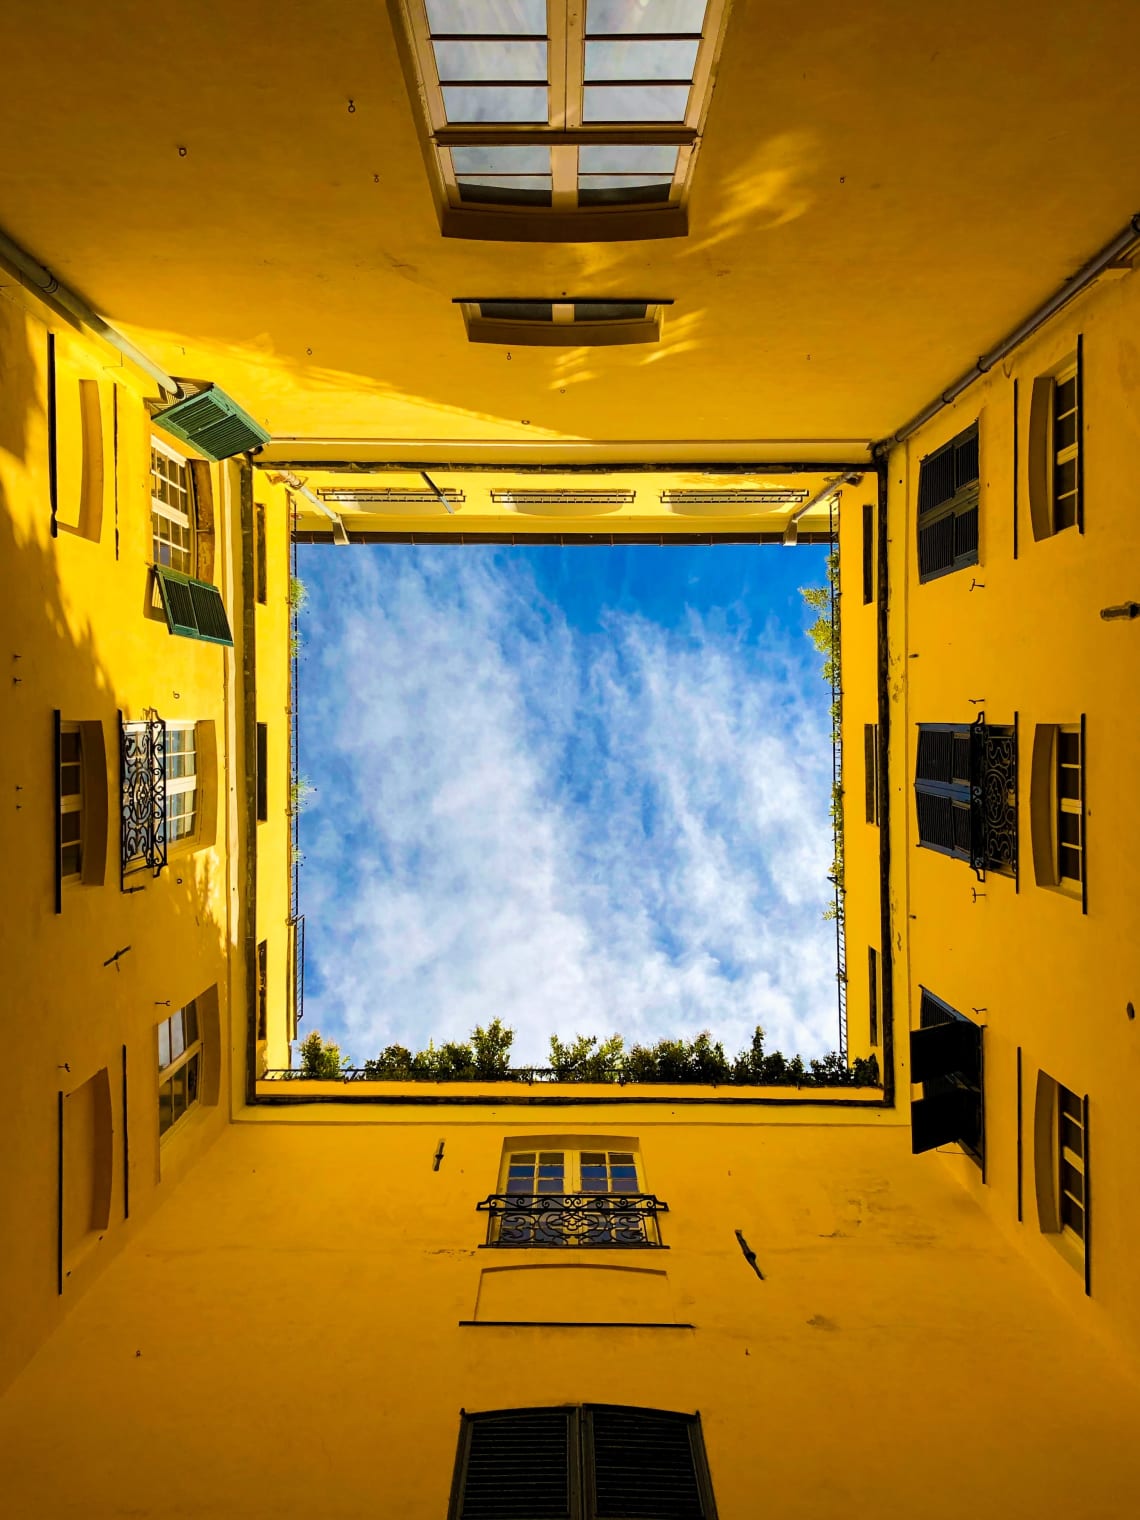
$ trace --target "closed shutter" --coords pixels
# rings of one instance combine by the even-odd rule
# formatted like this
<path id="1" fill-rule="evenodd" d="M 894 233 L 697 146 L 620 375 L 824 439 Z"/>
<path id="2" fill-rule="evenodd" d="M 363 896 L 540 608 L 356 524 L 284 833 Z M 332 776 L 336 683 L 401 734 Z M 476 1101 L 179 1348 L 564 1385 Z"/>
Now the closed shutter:
<path id="1" fill-rule="evenodd" d="M 709 1520 L 714 1515 L 697 1418 L 681 1414 L 615 1406 L 585 1406 L 583 1413 L 585 1515 L 591 1520 Z"/>
<path id="2" fill-rule="evenodd" d="M 947 724 L 919 725 L 915 780 L 916 810 L 920 845 L 966 860 L 972 860 L 972 818 L 970 802 L 971 729 Z"/>
<path id="3" fill-rule="evenodd" d="M 218 588 L 207 582 L 199 581 L 164 567 L 155 567 L 154 573 L 158 584 L 169 630 L 173 634 L 232 647 L 233 641 L 224 604 Z"/>
<path id="4" fill-rule="evenodd" d="M 978 563 L 979 534 L 980 451 L 978 423 L 974 424 L 921 461 L 918 498 L 918 556 L 920 582 Z"/>
<path id="5" fill-rule="evenodd" d="M 879 823 L 878 752 L 878 741 L 877 724 L 864 724 L 865 799 L 866 821 L 875 824 Z"/>
<path id="6" fill-rule="evenodd" d="M 531 1409 L 464 1416 L 450 1512 L 453 1520 L 579 1520 L 577 1411 L 572 1409 Z"/>

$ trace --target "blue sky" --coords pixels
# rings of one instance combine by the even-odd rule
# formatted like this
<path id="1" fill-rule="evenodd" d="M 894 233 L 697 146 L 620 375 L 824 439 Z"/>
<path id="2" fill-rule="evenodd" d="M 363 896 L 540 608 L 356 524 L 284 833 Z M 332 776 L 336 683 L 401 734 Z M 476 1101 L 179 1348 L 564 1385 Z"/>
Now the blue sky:
<path id="1" fill-rule="evenodd" d="M 307 917 L 305 1033 L 317 1027 L 360 1063 L 386 1045 L 458 1038 L 497 1015 L 514 1028 L 519 1061 L 543 1062 L 550 1033 L 622 1033 L 628 1042 L 710 1030 L 734 1054 L 763 1023 L 770 1047 L 819 1055 L 837 1040 L 833 928 L 820 917 L 830 893 L 828 696 L 798 587 L 823 583 L 826 550 L 807 546 L 547 547 L 366 545 L 299 547 L 299 570 L 309 594 L 301 619 L 300 771 L 316 788 L 301 819 L 301 906 Z"/>

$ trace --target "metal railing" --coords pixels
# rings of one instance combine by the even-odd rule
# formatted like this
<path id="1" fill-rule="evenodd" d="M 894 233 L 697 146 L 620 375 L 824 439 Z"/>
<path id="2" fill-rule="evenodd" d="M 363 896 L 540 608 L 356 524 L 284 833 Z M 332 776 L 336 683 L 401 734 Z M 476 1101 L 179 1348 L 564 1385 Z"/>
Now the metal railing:
<path id="1" fill-rule="evenodd" d="M 487 1245 L 499 1247 L 661 1247 L 658 1213 L 668 1212 L 668 1205 L 650 1194 L 585 1194 L 492 1194 L 477 1205 L 478 1210 L 489 1214 Z"/>
<path id="2" fill-rule="evenodd" d="M 120 712 L 120 738 L 121 882 L 129 870 L 145 865 L 157 877 L 166 864 L 166 725 L 163 719 L 154 716 L 138 721 L 124 721 Z"/>
<path id="3" fill-rule="evenodd" d="M 833 828 L 835 833 L 833 888 L 836 941 L 836 969 L 838 1024 L 838 1050 L 845 1064 L 848 1058 L 847 981 L 845 929 L 843 758 L 842 754 L 841 715 L 842 689 L 840 649 L 841 623 L 840 592 L 838 570 L 838 525 L 836 520 L 837 500 L 833 496 L 829 508 L 830 542 L 828 564 L 832 636 L 831 691 Z"/>

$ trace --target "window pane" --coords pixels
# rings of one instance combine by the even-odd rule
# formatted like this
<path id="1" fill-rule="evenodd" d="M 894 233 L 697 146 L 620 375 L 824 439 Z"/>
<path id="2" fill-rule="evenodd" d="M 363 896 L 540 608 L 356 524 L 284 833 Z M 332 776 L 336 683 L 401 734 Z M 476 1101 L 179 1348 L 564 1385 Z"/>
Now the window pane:
<path id="1" fill-rule="evenodd" d="M 1074 1093 L 1066 1088 L 1060 1088 L 1060 1107 L 1061 1113 L 1083 1123 L 1083 1107 L 1081 1099 Z"/>
<path id="2" fill-rule="evenodd" d="M 82 864 L 81 845 L 77 842 L 64 845 L 61 850 L 61 873 L 63 877 L 78 876 L 81 872 Z"/>
<path id="3" fill-rule="evenodd" d="M 186 1047 L 185 1033 L 182 1012 L 181 1010 L 169 1019 L 170 1059 L 177 1059 L 184 1051 Z"/>
<path id="4" fill-rule="evenodd" d="M 500 81 L 507 80 L 546 81 L 546 42 L 439 42 L 434 45 L 438 72 L 441 82 L 456 80 L 470 81 L 475 80 Z"/>
<path id="5" fill-rule="evenodd" d="M 78 764 L 66 763 L 61 765 L 60 776 L 61 795 L 66 798 L 80 795 L 81 789 L 81 769 Z"/>
<path id="6" fill-rule="evenodd" d="M 539 176 L 515 176 L 507 177 L 482 176 L 457 179 L 461 201 L 469 202 L 547 206 L 552 205 L 552 178 Z"/>
<path id="7" fill-rule="evenodd" d="M 61 814 L 61 844 L 70 845 L 77 843 L 81 837 L 81 813 L 77 811 L 72 811 Z"/>
<path id="8" fill-rule="evenodd" d="M 1061 811 L 1058 817 L 1059 837 L 1063 844 L 1076 846 L 1080 845 L 1080 815 L 1069 811 Z"/>
<path id="9" fill-rule="evenodd" d="M 468 34 L 542 36 L 546 31 L 546 0 L 425 0 L 431 34 Z"/>
<path id="10" fill-rule="evenodd" d="M 602 41 L 586 43 L 585 82 L 611 80 L 691 80 L 699 44 L 695 41 L 647 40 L 643 41 Z"/>
<path id="11" fill-rule="evenodd" d="M 1079 1203 L 1063 1194 L 1061 1202 L 1061 1221 L 1083 1239 L 1084 1233 L 1084 1212 Z"/>
<path id="12" fill-rule="evenodd" d="M 1054 447 L 1059 452 L 1076 442 L 1076 426 L 1077 420 L 1075 411 L 1057 420 L 1054 431 Z"/>
<path id="13" fill-rule="evenodd" d="M 524 123 L 545 123 L 547 119 L 547 89 L 543 86 L 442 86 L 448 122 L 454 123 L 515 122 Z"/>
<path id="14" fill-rule="evenodd" d="M 483 318 L 511 321 L 542 321 L 549 322 L 553 320 L 552 302 L 517 302 L 503 301 L 499 302 L 485 301 L 480 304 L 480 313 Z"/>
<path id="15" fill-rule="evenodd" d="M 1062 1145 L 1078 1156 L 1083 1156 L 1083 1132 L 1080 1125 L 1067 1115 L 1061 1114 L 1060 1134 Z"/>
<path id="16" fill-rule="evenodd" d="M 1058 771 L 1058 788 L 1059 794 L 1062 798 L 1072 800 L 1079 800 L 1080 794 L 1080 776 L 1078 768 L 1069 766 L 1059 766 Z"/>
<path id="17" fill-rule="evenodd" d="M 1058 463 L 1054 472 L 1054 490 L 1057 497 L 1066 496 L 1076 491 L 1076 459 L 1070 459 L 1063 462 Z"/>
<path id="18" fill-rule="evenodd" d="M 510 1164 L 512 1170 L 517 1166 L 522 1166 L 533 1167 L 535 1160 L 535 1153 L 515 1153 L 511 1155 Z"/>
<path id="19" fill-rule="evenodd" d="M 583 1167 L 605 1165 L 606 1159 L 604 1153 L 582 1153 L 581 1160 Z"/>
<path id="20" fill-rule="evenodd" d="M 636 204 L 669 201 L 673 183 L 668 180 L 663 181 L 650 178 L 634 178 L 630 176 L 590 176 L 579 179 L 579 205 L 626 204 Z"/>
<path id="21" fill-rule="evenodd" d="M 181 1067 L 170 1079 L 170 1085 L 172 1096 L 172 1108 L 173 1118 L 175 1122 L 186 1112 L 187 1103 L 186 1069 Z"/>
<path id="22" fill-rule="evenodd" d="M 195 1003 L 191 1002 L 183 1009 L 183 1023 L 186 1045 L 190 1047 L 198 1038 L 198 1028 Z"/>
<path id="23" fill-rule="evenodd" d="M 166 1020 L 158 1026 L 158 1068 L 164 1068 L 170 1064 L 171 1058 L 170 1020 Z"/>
<path id="24" fill-rule="evenodd" d="M 172 1084 L 168 1081 L 159 1086 L 159 1129 L 160 1135 L 166 1132 L 174 1121 Z"/>
<path id="25" fill-rule="evenodd" d="M 700 33 L 703 26 L 706 0 L 589 0 L 587 11 L 587 31 L 588 35 L 632 33 Z"/>
<path id="26" fill-rule="evenodd" d="M 77 764 L 80 759 L 80 737 L 78 732 L 63 730 L 60 734 L 60 750 L 61 764 Z"/>
<path id="27" fill-rule="evenodd" d="M 579 149 L 578 167 L 581 176 L 614 174 L 667 176 L 672 177 L 675 172 L 678 152 L 676 147 L 660 145 L 582 145 Z"/>
<path id="28" fill-rule="evenodd" d="M 584 120 L 589 123 L 606 122 L 680 122 L 684 120 L 689 93 L 689 85 L 674 86 L 658 85 L 636 86 L 627 85 L 609 86 L 591 85 L 584 88 Z"/>
<path id="29" fill-rule="evenodd" d="M 1071 375 L 1068 379 L 1056 386 L 1054 415 L 1058 417 L 1067 412 L 1074 410 L 1076 405 L 1076 377 Z"/>
<path id="30" fill-rule="evenodd" d="M 1061 1167 L 1061 1183 L 1063 1191 L 1078 1202 L 1083 1202 L 1083 1178 L 1080 1172 L 1068 1162 L 1062 1160 Z"/>
<path id="31" fill-rule="evenodd" d="M 524 146 L 477 146 L 455 147 L 451 149 L 454 170 L 457 175 L 512 175 L 551 175 L 550 147 L 538 145 Z M 675 149 L 666 150 L 675 153 Z"/>
<path id="32" fill-rule="evenodd" d="M 1081 881 L 1081 859 L 1079 850 L 1069 845 L 1063 845 L 1059 852 L 1059 864 L 1061 877 L 1074 881 Z"/>
<path id="33" fill-rule="evenodd" d="M 598 322 L 645 319 L 646 307 L 644 303 L 603 302 L 579 302 L 574 305 L 574 321 L 579 322 Z"/>
<path id="34" fill-rule="evenodd" d="M 187 1080 L 187 1096 L 188 1104 L 194 1103 L 198 1099 L 200 1055 L 195 1055 L 190 1060 L 185 1068 Z"/>
<path id="35" fill-rule="evenodd" d="M 1058 735 L 1058 755 L 1062 764 L 1073 766 L 1079 765 L 1080 757 L 1080 736 L 1078 732 L 1062 730 Z"/>

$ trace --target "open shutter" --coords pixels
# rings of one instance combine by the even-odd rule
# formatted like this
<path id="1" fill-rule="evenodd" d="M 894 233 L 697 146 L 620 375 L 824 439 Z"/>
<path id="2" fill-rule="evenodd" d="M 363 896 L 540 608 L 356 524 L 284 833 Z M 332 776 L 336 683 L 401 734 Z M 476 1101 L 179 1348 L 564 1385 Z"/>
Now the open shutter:
<path id="1" fill-rule="evenodd" d="M 697 1417 L 674 1413 L 617 1406 L 586 1406 L 583 1411 L 584 1511 L 589 1520 L 710 1520 L 715 1514 Z"/>
<path id="2" fill-rule="evenodd" d="M 911 1080 L 923 1084 L 923 1096 L 911 1105 L 912 1152 L 916 1154 L 950 1143 L 959 1142 L 979 1160 L 983 1158 L 982 1029 L 923 988 L 920 1009 L 920 1027 L 910 1033 Z"/>
<path id="3" fill-rule="evenodd" d="M 184 397 L 165 410 L 155 414 L 155 419 L 165 431 L 216 462 L 269 442 L 271 435 L 222 390 L 212 384 L 199 391 Z"/>
<path id="4" fill-rule="evenodd" d="M 232 647 L 233 640 L 224 605 L 218 588 L 209 583 L 196 580 L 164 567 L 155 567 L 154 573 L 159 587 L 169 631 L 173 634 Z"/>
<path id="5" fill-rule="evenodd" d="M 971 728 L 946 724 L 919 725 L 915 779 L 916 810 L 920 845 L 966 860 L 972 860 L 971 837 L 972 821 L 970 803 Z"/>
<path id="6" fill-rule="evenodd" d="M 577 1411 L 572 1409 L 525 1409 L 463 1416 L 449 1520 L 579 1520 L 579 1507 Z"/>

